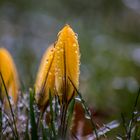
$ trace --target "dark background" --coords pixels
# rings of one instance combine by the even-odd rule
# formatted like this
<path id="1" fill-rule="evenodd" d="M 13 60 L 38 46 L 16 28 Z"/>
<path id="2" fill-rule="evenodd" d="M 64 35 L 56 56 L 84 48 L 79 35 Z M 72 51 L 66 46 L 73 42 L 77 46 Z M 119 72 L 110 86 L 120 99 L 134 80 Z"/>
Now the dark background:
<path id="1" fill-rule="evenodd" d="M 95 108 L 103 110 L 109 113 L 113 112 L 111 115 L 115 118 L 119 117 L 121 112 L 129 115 L 133 105 L 134 99 L 136 96 L 140 82 L 140 0 L 58 0 L 0 0 L 0 46 L 8 49 L 13 56 L 18 70 L 21 83 L 21 87 L 27 89 L 33 86 L 41 57 L 46 48 L 57 39 L 57 34 L 65 24 L 70 24 L 71 26 L 78 35 L 81 53 L 81 67 L 80 86 L 80 90 L 86 101 Z"/>

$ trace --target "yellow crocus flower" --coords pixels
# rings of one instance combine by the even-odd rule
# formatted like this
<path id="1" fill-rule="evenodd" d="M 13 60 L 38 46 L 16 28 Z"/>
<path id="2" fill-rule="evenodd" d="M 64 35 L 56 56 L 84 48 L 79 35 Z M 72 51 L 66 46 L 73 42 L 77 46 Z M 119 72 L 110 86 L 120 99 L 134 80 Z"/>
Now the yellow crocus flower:
<path id="1" fill-rule="evenodd" d="M 40 66 L 38 72 L 35 84 L 35 93 L 36 91 L 35 98 L 37 103 L 39 107 L 43 112 L 44 110 L 48 104 L 49 98 L 49 91 L 53 96 L 54 90 L 54 83 L 55 79 L 54 70 L 54 60 L 53 62 L 54 56 L 54 47 L 53 45 L 49 47 L 44 54 L 42 58 Z"/>
<path id="2" fill-rule="evenodd" d="M 79 69 L 80 59 L 80 55 L 78 42 L 77 37 L 73 30 L 72 29 L 69 25 L 66 25 L 58 34 L 58 39 L 55 45 L 55 57 L 54 61 L 55 65 L 55 85 L 57 93 L 59 97 L 60 101 L 61 104 L 65 102 L 68 103 L 71 99 L 76 93 L 75 89 L 76 87 L 78 90 L 79 84 L 79 75 L 80 71 Z M 73 87 L 74 84 L 75 88 Z M 73 85 L 71 84 L 73 83 Z M 72 80 L 72 83 L 71 82 Z"/>
<path id="3" fill-rule="evenodd" d="M 35 85 L 35 90 L 36 94 L 35 97 L 38 105 L 40 109 L 44 111 L 47 105 L 48 105 L 49 97 L 49 90 L 54 96 L 54 91 L 59 98 L 61 106 L 63 102 L 69 103 L 69 102 L 76 93 L 75 88 L 77 88 L 78 90 L 79 84 L 79 75 L 80 71 L 79 69 L 80 59 L 80 55 L 78 42 L 76 34 L 74 32 L 69 25 L 66 25 L 58 34 L 58 39 L 55 44 L 49 47 L 43 56 L 39 69 L 36 80 Z"/>
<path id="4" fill-rule="evenodd" d="M 12 57 L 8 51 L 4 48 L 0 48 L 0 71 L 2 75 L 4 82 L 6 86 L 7 91 L 10 98 L 11 104 L 15 104 L 14 105 L 17 103 L 18 95 L 19 83 L 17 71 L 13 60 Z M 6 93 L 2 80 L 1 76 L 0 79 L 0 97 L 4 105 L 5 109 L 8 109 L 9 108 L 9 104 L 7 98 Z"/>

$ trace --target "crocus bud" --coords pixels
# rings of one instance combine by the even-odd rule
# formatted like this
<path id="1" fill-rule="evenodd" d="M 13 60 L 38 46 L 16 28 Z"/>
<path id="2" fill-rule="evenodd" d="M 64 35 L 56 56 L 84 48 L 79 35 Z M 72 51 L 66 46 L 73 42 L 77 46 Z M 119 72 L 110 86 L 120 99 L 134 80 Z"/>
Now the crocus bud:
<path id="1" fill-rule="evenodd" d="M 79 71 L 80 57 L 79 47 L 78 43 L 77 36 L 69 25 L 66 25 L 58 34 L 58 39 L 55 45 L 55 57 L 54 61 L 55 65 L 55 85 L 57 93 L 57 94 L 59 97 L 61 105 L 64 102 L 68 103 L 76 93 L 75 88 L 77 88 L 78 90 L 79 84 L 79 77 L 80 69 Z"/>
<path id="2" fill-rule="evenodd" d="M 35 89 L 36 95 L 35 93 L 35 98 L 39 107 L 43 112 L 44 110 L 47 106 L 49 101 L 49 91 L 53 96 L 54 92 L 55 77 L 54 70 L 54 47 L 53 45 L 49 47 L 44 54 L 42 58 L 40 66 L 38 72 L 35 84 Z"/>
<path id="3" fill-rule="evenodd" d="M 1 100 L 3 103 L 6 110 L 9 109 L 9 103 L 6 95 L 6 91 L 7 90 L 9 98 L 10 101 L 12 106 L 14 105 L 15 106 L 17 102 L 18 96 L 19 83 L 17 71 L 13 60 L 9 52 L 4 48 L 0 48 L 0 71 L 1 75 L 0 80 L 0 96 Z M 4 83 L 6 87 L 6 90 L 5 91 Z"/>

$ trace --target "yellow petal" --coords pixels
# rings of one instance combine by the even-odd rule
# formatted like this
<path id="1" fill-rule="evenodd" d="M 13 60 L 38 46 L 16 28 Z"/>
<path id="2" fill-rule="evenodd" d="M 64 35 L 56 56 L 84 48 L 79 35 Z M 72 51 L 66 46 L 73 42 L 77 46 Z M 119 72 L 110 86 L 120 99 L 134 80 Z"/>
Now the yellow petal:
<path id="1" fill-rule="evenodd" d="M 11 98 L 14 104 L 18 103 L 17 102 L 18 96 L 19 82 L 16 68 L 12 58 L 10 54 L 6 49 L 2 48 L 0 48 L 0 71 L 3 77 L 6 87 L 7 90 L 9 95 Z M 2 100 L 4 103 L 6 109 L 10 108 L 9 107 L 9 104 L 7 99 L 4 87 L 2 81 L 1 77 L 0 79 L 0 94 L 1 94 L 0 96 Z"/>
<path id="2" fill-rule="evenodd" d="M 73 96 L 74 96 L 76 92 L 75 92 L 74 88 L 69 79 L 71 79 L 72 82 L 77 89 L 78 89 L 79 85 L 79 75 L 80 71 L 79 68 L 80 58 L 79 47 L 77 37 L 73 30 L 72 29 L 69 25 L 67 25 L 59 32 L 58 37 L 58 39 L 55 45 L 55 60 L 54 58 L 55 64 L 55 84 L 58 95 L 60 99 L 60 102 L 63 102 L 65 99 L 67 103 Z"/>
<path id="3" fill-rule="evenodd" d="M 53 61 L 54 57 L 54 47 L 53 45 L 49 47 L 44 54 L 42 58 L 41 62 L 37 76 L 35 86 L 35 90 L 36 94 L 35 97 L 38 105 L 40 109 L 44 110 L 48 103 L 49 99 L 49 90 L 53 95 L 54 91 L 54 82 L 55 78 L 54 71 L 54 65 Z"/>

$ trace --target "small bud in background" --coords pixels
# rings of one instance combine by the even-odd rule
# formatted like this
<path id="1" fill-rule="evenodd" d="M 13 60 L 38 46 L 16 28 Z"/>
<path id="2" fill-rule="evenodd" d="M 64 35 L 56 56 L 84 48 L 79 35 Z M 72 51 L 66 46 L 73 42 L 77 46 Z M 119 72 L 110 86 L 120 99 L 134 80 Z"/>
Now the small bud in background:
<path id="1" fill-rule="evenodd" d="M 12 57 L 8 51 L 4 48 L 0 48 L 0 72 L 2 76 L 1 78 L 0 76 L 0 96 L 2 103 L 3 101 L 4 107 L 7 110 L 9 110 L 9 104 L 7 98 L 6 93 L 7 92 L 5 91 L 7 90 L 9 98 L 11 105 L 15 107 L 16 103 L 17 105 L 18 95 L 19 83 L 18 76 L 17 72 L 16 67 L 12 58 Z M 4 83 L 6 87 L 6 90 L 5 90 Z M 4 82 L 3 84 L 2 77 L 4 81 Z"/>

